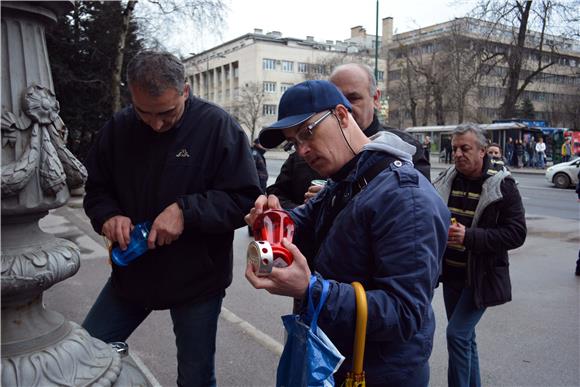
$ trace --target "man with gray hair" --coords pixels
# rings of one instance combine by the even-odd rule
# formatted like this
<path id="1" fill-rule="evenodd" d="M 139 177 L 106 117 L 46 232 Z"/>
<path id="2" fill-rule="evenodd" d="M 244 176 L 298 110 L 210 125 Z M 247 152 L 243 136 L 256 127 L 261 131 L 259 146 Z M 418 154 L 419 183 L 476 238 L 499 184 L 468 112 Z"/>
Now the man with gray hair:
<path id="1" fill-rule="evenodd" d="M 515 249 L 523 244 L 527 234 L 524 210 L 516 183 L 507 169 L 494 170 L 486 153 L 487 139 L 482 129 L 474 124 L 462 124 L 455 129 L 452 136 L 452 146 L 455 164 L 438 176 L 433 183 L 442 198 L 447 204 L 453 218 L 448 234 L 447 247 L 444 256 L 440 281 L 443 285 L 443 294 L 448 322 L 447 330 L 448 362 L 448 386 L 481 386 L 475 328 L 487 307 L 502 304 L 511 300 L 511 286 L 509 272 L 508 250 Z"/>
<path id="2" fill-rule="evenodd" d="M 82 325 L 90 334 L 106 342 L 125 341 L 153 310 L 169 309 L 176 337 L 178 368 L 177 386 L 215 386 L 214 358 L 217 323 L 225 290 L 232 282 L 232 242 L 235 229 L 244 225 L 243 218 L 261 192 L 247 138 L 236 122 L 222 109 L 192 96 L 185 80 L 183 64 L 174 56 L 165 52 L 144 51 L 136 55 L 128 65 L 127 78 L 133 104 L 117 113 L 101 130 L 87 158 L 88 178 L 84 208 L 95 230 L 125 251 L 131 240 L 131 229 L 141 222 L 151 222 L 147 251 L 126 266 L 112 265 L 112 273 Z"/>
<path id="3" fill-rule="evenodd" d="M 339 65 L 331 74 L 329 80 L 336 85 L 352 105 L 352 114 L 357 124 L 368 138 L 382 131 L 391 132 L 415 148 L 412 152 L 412 161 L 415 167 L 430 181 L 430 165 L 428 160 L 425 156 L 420 143 L 413 137 L 404 131 L 389 127 L 382 127 L 375 112 L 380 108 L 380 98 L 381 94 L 372 70 L 368 65 L 357 63 Z M 275 183 L 267 188 L 267 193 L 277 195 L 283 207 L 287 209 L 293 208 L 304 203 L 318 193 L 321 189 L 321 185 L 312 185 L 311 181 L 322 177 L 311 168 L 307 164 L 297 153 L 292 153 L 283 165 Z M 291 147 L 286 148 L 292 151 Z"/>

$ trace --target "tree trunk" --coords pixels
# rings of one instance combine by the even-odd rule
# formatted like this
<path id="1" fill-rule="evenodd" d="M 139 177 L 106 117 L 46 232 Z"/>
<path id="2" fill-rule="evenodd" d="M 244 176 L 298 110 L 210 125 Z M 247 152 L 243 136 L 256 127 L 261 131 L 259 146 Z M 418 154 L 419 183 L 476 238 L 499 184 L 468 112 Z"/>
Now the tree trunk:
<path id="1" fill-rule="evenodd" d="M 443 101 L 443 97 L 440 86 L 436 86 L 434 89 L 434 93 L 435 113 L 436 125 L 445 125 L 444 108 Z"/>
<path id="2" fill-rule="evenodd" d="M 425 89 L 424 100 L 424 106 L 423 113 L 422 126 L 427 126 L 428 124 L 429 118 L 431 115 L 431 103 L 432 87 L 432 83 L 428 78 L 427 80 Z"/>
<path id="3" fill-rule="evenodd" d="M 529 0 L 525 2 L 525 6 L 519 3 L 517 4 L 521 17 L 516 46 L 512 48 L 508 60 L 508 85 L 501 108 L 501 118 L 512 118 L 515 113 L 518 94 L 518 88 L 523 58 L 523 54 L 527 30 L 527 26 L 532 2 L 533 1 Z"/>
<path id="4" fill-rule="evenodd" d="M 412 118 L 412 126 L 417 126 L 417 116 L 416 112 L 417 102 L 414 96 L 414 92 L 412 84 L 411 67 L 411 62 L 407 52 L 406 61 L 407 62 L 406 71 L 407 89 L 409 101 L 411 120 Z"/>
<path id="5" fill-rule="evenodd" d="M 132 0 L 128 2 L 123 14 L 121 29 L 117 45 L 117 51 L 114 60 L 114 64 L 112 72 L 111 86 L 112 108 L 112 113 L 118 112 L 121 108 L 121 94 L 120 90 L 122 70 L 126 40 L 132 13 L 137 2 Z"/>

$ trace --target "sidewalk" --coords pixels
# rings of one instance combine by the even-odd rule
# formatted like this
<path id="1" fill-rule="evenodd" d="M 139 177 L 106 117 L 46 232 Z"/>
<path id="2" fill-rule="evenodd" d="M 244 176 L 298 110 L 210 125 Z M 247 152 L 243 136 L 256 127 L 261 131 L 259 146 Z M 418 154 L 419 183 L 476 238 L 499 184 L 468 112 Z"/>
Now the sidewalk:
<path id="1" fill-rule="evenodd" d="M 528 237 L 524 246 L 510 253 L 511 268 L 514 298 L 512 302 L 489 310 L 478 327 L 478 345 L 481 349 L 482 383 L 489 386 L 512 385 L 576 385 L 579 377 L 577 363 L 579 358 L 578 345 L 578 278 L 573 275 L 574 263 L 578 253 L 578 226 L 577 221 L 527 214 Z M 279 314 L 266 308 L 263 315 L 258 313 L 265 305 L 260 297 L 268 297 L 267 293 L 254 293 L 248 290 L 252 297 L 249 303 L 239 296 L 248 288 L 243 277 L 242 262 L 234 270 L 234 282 L 224 304 L 244 321 L 233 323 L 223 312 L 220 318 L 216 357 L 216 372 L 220 386 L 261 386 L 272 385 L 279 356 L 241 328 L 248 321 L 256 327 L 269 324 L 282 331 Z M 81 268 L 77 274 L 44 292 L 44 301 L 48 308 L 57 311 L 73 321 L 81 323 L 110 272 L 102 238 L 93 231 L 82 209 L 78 208 L 80 200 L 74 197 L 68 205 L 51 211 L 40 223 L 44 230 L 77 243 L 81 250 Z M 152 385 L 175 386 L 176 368 L 174 339 L 169 314 L 165 312 L 154 312 L 128 340 L 131 355 L 137 355 L 152 372 L 150 379 Z M 445 386 L 447 358 L 445 336 L 445 315 L 440 288 L 432 302 L 438 321 L 433 353 L 430 358 L 432 386 Z M 240 250 L 248 244 L 244 229 L 236 234 L 235 256 L 241 256 Z M 271 337 L 282 343 L 281 334 Z M 248 313 L 236 312 L 235 305 L 240 310 L 248 310 Z M 252 320 L 248 320 L 254 315 L 260 316 Z"/>

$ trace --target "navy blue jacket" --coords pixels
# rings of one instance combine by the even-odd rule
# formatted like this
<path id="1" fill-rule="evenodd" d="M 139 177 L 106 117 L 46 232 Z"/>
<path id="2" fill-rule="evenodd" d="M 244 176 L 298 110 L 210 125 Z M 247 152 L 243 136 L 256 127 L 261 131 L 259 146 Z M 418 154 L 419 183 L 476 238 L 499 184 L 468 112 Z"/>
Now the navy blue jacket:
<path id="1" fill-rule="evenodd" d="M 147 220 L 152 221 L 168 206 L 180 200 L 183 207 L 185 226 L 182 235 L 171 244 L 151 250 L 125 267 L 113 265 L 112 286 L 119 296 L 150 309 L 163 309 L 189 302 L 200 301 L 224 292 L 232 279 L 232 242 L 235 229 L 244 225 L 243 217 L 251 208 L 260 191 L 257 175 L 247 138 L 234 120 L 221 108 L 191 96 L 187 101 L 182 119 L 166 133 L 156 133 L 139 119 L 132 106 L 120 111 L 102 128 L 96 141 L 87 158 L 86 164 L 89 176 L 86 185 L 85 210 L 95 230 L 100 234 L 104 222 L 115 214 L 129 217 L 134 225 Z"/>
<path id="2" fill-rule="evenodd" d="M 366 145 L 351 173 L 341 181 L 330 180 L 324 190 L 304 205 L 295 208 L 291 214 L 297 226 L 295 240 L 301 251 L 308 252 L 311 264 L 319 275 L 331 281 L 330 294 L 319 319 L 319 325 L 346 358 L 337 375 L 337 380 L 344 378 L 345 373 L 351 369 L 356 310 L 354 290 L 350 284 L 354 281 L 360 281 L 365 289 L 368 302 L 368 322 L 364 367 L 367 383 L 381 385 L 403 381 L 429 358 L 432 349 L 435 321 L 431 303 L 439 272 L 440 262 L 445 250 L 450 217 L 447 207 L 427 179 L 412 166 L 410 154 L 397 153 L 395 148 L 405 142 L 393 134 L 383 132 L 379 138 Z M 318 235 L 328 213 L 325 209 L 330 201 L 336 200 L 335 193 L 339 190 L 347 196 L 358 178 L 377 161 L 394 156 L 404 162 L 393 162 L 350 200 L 334 220 L 325 236 Z M 317 303 L 320 291 L 316 287 L 313 296 Z"/>

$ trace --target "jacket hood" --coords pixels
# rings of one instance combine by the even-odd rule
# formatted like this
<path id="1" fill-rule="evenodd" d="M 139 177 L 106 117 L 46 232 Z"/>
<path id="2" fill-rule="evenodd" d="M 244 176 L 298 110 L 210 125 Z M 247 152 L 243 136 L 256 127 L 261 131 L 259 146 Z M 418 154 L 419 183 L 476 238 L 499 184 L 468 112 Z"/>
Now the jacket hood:
<path id="1" fill-rule="evenodd" d="M 414 155 L 416 151 L 416 147 L 408 143 L 403 140 L 398 136 L 392 133 L 384 131 L 382 131 L 370 137 L 372 141 L 364 146 L 362 150 L 367 150 L 378 151 L 388 153 L 396 157 L 405 162 L 412 164 L 412 155 Z"/>

